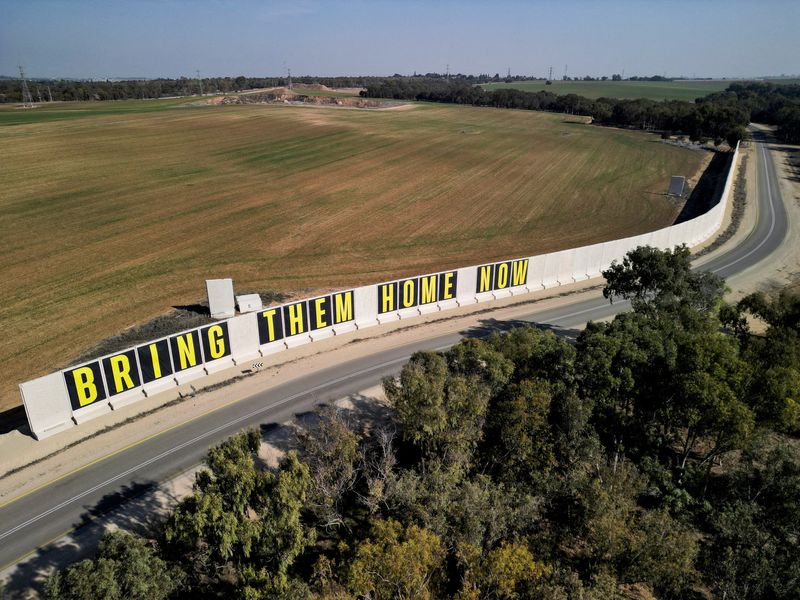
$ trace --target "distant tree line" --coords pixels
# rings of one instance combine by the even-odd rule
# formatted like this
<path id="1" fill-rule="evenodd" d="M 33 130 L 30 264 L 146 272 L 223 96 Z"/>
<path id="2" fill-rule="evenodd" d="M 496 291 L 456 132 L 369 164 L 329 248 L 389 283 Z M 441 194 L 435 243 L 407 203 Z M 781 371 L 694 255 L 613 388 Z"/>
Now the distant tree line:
<path id="1" fill-rule="evenodd" d="M 29 85 L 34 101 L 93 101 L 135 99 L 155 99 L 174 96 L 187 96 L 199 94 L 201 86 L 204 93 L 225 93 L 284 86 L 288 84 L 288 78 L 284 77 L 239 77 L 169 78 L 123 80 L 113 79 L 100 80 L 88 79 L 29 79 Z M 410 78 L 419 79 L 432 79 L 473 84 L 542 80 L 546 78 L 527 75 L 453 74 L 430 72 L 422 75 L 415 72 Z M 323 77 L 302 75 L 292 77 L 293 84 L 321 84 L 332 88 L 351 87 L 362 87 L 383 81 L 384 77 L 364 76 Z M 17 103 L 23 101 L 20 81 L 15 78 L 3 76 L 0 80 L 0 103 Z M 631 77 L 630 80 L 670 81 L 660 76 L 648 77 Z M 585 76 L 583 80 L 589 81 L 610 79 L 604 76 L 596 78 Z M 623 80 L 619 74 L 614 74 L 612 80 Z M 403 78 L 401 74 L 395 74 L 391 78 Z M 573 80 L 565 75 L 564 80 Z"/>
<path id="2" fill-rule="evenodd" d="M 754 121 L 778 125 L 778 138 L 787 142 L 800 142 L 800 85 L 753 82 L 731 84 L 725 91 L 714 93 L 693 102 L 675 100 L 657 101 L 646 99 L 625 99 L 603 98 L 593 100 L 575 94 L 557 95 L 547 91 L 528 92 L 509 88 L 487 90 L 464 82 L 435 78 L 421 78 L 393 77 L 370 83 L 362 94 L 366 96 L 428 101 L 545 111 L 590 116 L 600 124 L 687 135 L 694 140 L 712 140 L 718 144 L 725 140 L 732 146 L 745 135 L 745 129 L 749 122 Z"/>
<path id="3" fill-rule="evenodd" d="M 286 77 L 260 78 L 239 76 L 237 77 L 207 78 L 150 79 L 134 80 L 29 80 L 28 85 L 35 101 L 48 102 L 51 96 L 53 101 L 93 101 L 139 99 L 153 99 L 176 96 L 187 96 L 199 94 L 201 87 L 204 93 L 225 93 L 283 86 L 289 84 Z M 331 87 L 363 87 L 368 83 L 378 78 L 370 77 L 330 77 L 292 76 L 292 84 L 319 84 Z M 19 80 L 3 77 L 0 81 L 0 102 L 17 103 L 22 101 L 21 85 Z"/>
<path id="4" fill-rule="evenodd" d="M 717 92 L 691 102 L 673 100 L 660 102 L 647 99 L 586 98 L 575 94 L 557 95 L 547 91 L 529 92 L 506 88 L 487 91 L 476 84 L 505 80 L 513 81 L 531 78 L 524 75 L 504 79 L 499 76 L 431 73 L 416 74 L 412 76 L 372 77 L 323 77 L 301 76 L 291 78 L 294 84 L 322 84 L 331 88 L 362 87 L 364 96 L 546 111 L 589 116 L 600 124 L 688 135 L 692 140 L 712 140 L 718 144 L 725 140 L 733 145 L 745 135 L 745 128 L 751 120 L 776 125 L 778 139 L 792 143 L 800 142 L 800 85 L 763 82 L 731 83 L 724 92 Z M 234 77 L 193 79 L 189 78 L 141 80 L 32 80 L 28 84 L 35 101 L 93 101 L 158 98 L 199 94 L 201 87 L 204 93 L 227 93 L 288 85 L 287 78 L 258 78 L 240 76 Z M 0 102 L 22 102 L 20 81 L 8 78 L 0 78 Z M 630 80 L 665 81 L 663 76 L 631 77 Z M 612 81 L 623 80 L 619 74 L 613 74 Z"/>
<path id="5" fill-rule="evenodd" d="M 384 416 L 359 424 L 335 407 L 322 408 L 276 467 L 264 467 L 259 456 L 262 438 L 257 430 L 235 436 L 211 449 L 189 495 L 146 538 L 118 531 L 103 539 L 96 556 L 59 570 L 47 584 L 49 600 L 145 600 L 203 598 L 354 600 L 424 599 L 481 600 L 606 600 L 614 598 L 785 600 L 800 598 L 800 510 L 800 298 L 784 293 L 772 299 L 757 293 L 732 306 L 723 302 L 724 281 L 710 273 L 692 272 L 688 248 L 665 252 L 642 246 L 605 272 L 607 299 L 628 298 L 633 308 L 608 322 L 590 323 L 574 344 L 528 325 L 484 340 L 466 339 L 444 352 L 418 352 L 384 387 L 389 406 Z M 749 329 L 753 319 L 764 324 L 760 334 Z"/>

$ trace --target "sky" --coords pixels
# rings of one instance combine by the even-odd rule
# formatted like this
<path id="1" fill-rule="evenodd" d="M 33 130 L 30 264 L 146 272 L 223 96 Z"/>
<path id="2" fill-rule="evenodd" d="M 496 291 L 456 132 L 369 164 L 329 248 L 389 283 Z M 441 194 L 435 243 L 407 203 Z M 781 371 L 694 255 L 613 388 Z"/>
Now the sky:
<path id="1" fill-rule="evenodd" d="M 574 77 L 624 74 L 711 77 L 746 77 L 800 73 L 800 1 L 796 0 L 643 0 L 453 1 L 449 0 L 343 1 L 294 0 L 283 2 L 247 0 L 0 0 L 0 75 L 14 76 L 20 63 L 31 77 L 111 78 L 126 77 L 193 77 L 198 69 L 202 76 L 278 76 L 290 69 L 294 75 L 384 75 L 450 71 L 456 73 L 525 74 L 544 77 L 552 65 L 554 74 Z"/>

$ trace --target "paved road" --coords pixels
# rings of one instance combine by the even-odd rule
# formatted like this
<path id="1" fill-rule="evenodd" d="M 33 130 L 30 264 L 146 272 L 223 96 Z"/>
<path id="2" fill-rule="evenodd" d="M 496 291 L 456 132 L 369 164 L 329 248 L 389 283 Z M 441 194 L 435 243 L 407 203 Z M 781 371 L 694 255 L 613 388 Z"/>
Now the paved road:
<path id="1" fill-rule="evenodd" d="M 164 433 L 130 449 L 103 460 L 0 509 L 0 565 L 9 566 L 37 549 L 41 557 L 47 554 L 47 544 L 75 527 L 84 526 L 96 516 L 118 507 L 128 499 L 200 462 L 209 446 L 246 427 L 267 423 L 281 423 L 323 401 L 336 399 L 361 391 L 378 383 L 382 377 L 397 373 L 412 353 L 418 350 L 446 347 L 458 342 L 461 333 L 430 338 L 412 345 L 395 348 L 325 370 L 305 374 L 297 380 L 253 396 Z M 772 159 L 764 148 L 762 135 L 756 133 L 756 154 L 758 166 L 758 222 L 752 233 L 739 246 L 707 263 L 704 267 L 726 277 L 752 267 L 781 245 L 787 232 L 786 216 Z M 629 304 L 620 301 L 611 306 L 600 296 L 587 300 L 569 303 L 568 296 L 563 306 L 546 310 L 532 308 L 532 312 L 524 320 L 566 329 L 625 310 Z M 18 578 L 31 576 L 19 573 L 9 578 L 9 588 L 18 590 L 28 585 Z M 462 335 L 482 335 L 488 327 L 482 330 L 464 331 Z"/>

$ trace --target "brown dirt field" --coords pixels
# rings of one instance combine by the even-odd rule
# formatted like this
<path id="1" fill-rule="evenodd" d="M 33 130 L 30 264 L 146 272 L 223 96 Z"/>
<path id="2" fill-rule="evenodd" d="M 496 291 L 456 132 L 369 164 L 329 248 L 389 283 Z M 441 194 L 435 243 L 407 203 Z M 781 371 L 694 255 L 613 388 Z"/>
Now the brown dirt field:
<path id="1" fill-rule="evenodd" d="M 0 268 L 5 284 L 0 291 L 0 319 L 5 333 L 0 342 L 0 409 L 19 405 L 18 383 L 66 365 L 97 341 L 179 305 L 191 304 L 204 296 L 204 278 L 233 276 L 237 288 L 303 293 L 322 288 L 343 288 L 409 275 L 556 250 L 649 231 L 671 223 L 678 211 L 663 196 L 670 174 L 695 175 L 704 155 L 659 143 L 654 136 L 566 122 L 564 116 L 530 112 L 427 105 L 404 111 L 321 110 L 309 107 L 257 106 L 170 108 L 143 113 L 81 114 L 59 120 L 0 127 L 0 151 L 5 159 L 0 178 Z"/>

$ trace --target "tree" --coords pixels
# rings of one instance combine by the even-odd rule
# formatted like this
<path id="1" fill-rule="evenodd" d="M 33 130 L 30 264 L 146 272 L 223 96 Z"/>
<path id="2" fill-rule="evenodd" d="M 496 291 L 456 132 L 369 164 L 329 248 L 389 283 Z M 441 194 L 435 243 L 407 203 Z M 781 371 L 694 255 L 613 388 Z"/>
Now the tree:
<path id="1" fill-rule="evenodd" d="M 104 535 L 94 560 L 84 560 L 55 573 L 47 582 L 46 597 L 51 600 L 157 600 L 167 598 L 182 585 L 183 574 L 160 558 L 152 544 L 142 538 L 123 531 L 118 531 Z"/>
<path id="2" fill-rule="evenodd" d="M 753 374 L 747 395 L 749 403 L 761 423 L 789 433 L 800 433 L 800 296 L 784 289 L 777 297 L 769 298 L 762 293 L 751 294 L 739 301 L 735 307 L 727 307 L 724 316 L 724 323 L 734 332 L 743 348 L 744 357 L 753 368 Z M 747 320 L 748 315 L 767 325 L 766 333 L 757 335 L 752 332 Z"/>
<path id="3" fill-rule="evenodd" d="M 317 410 L 318 418 L 316 423 L 298 435 L 300 452 L 310 472 L 309 504 L 322 525 L 327 528 L 340 525 L 342 521 L 341 507 L 347 493 L 353 489 L 357 476 L 356 468 L 359 457 L 359 438 L 352 429 L 343 412 L 334 407 L 326 406 Z"/>
<path id="4" fill-rule="evenodd" d="M 478 377 L 489 389 L 491 394 L 495 394 L 507 384 L 513 374 L 515 367 L 514 363 L 497 350 L 495 346 L 482 340 L 471 338 L 467 338 L 462 340 L 447 351 L 445 355 L 449 374 L 467 377 Z"/>
<path id="5" fill-rule="evenodd" d="M 417 447 L 425 460 L 437 458 L 454 465 L 468 466 L 472 453 L 483 435 L 483 424 L 488 404 L 489 388 L 482 381 L 487 374 L 450 374 L 445 358 L 438 353 L 418 352 L 413 355 L 408 363 L 404 366 L 398 379 L 384 379 L 384 389 L 387 397 L 396 411 L 403 438 Z"/>
<path id="6" fill-rule="evenodd" d="M 718 306 L 724 291 L 724 281 L 719 277 L 709 272 L 695 272 L 691 270 L 691 255 L 689 249 L 684 245 L 671 250 L 664 251 L 647 246 L 641 246 L 629 252 L 620 263 L 614 261 L 609 269 L 603 272 L 606 282 L 603 292 L 604 297 L 612 301 L 618 297 L 629 299 L 634 310 L 641 312 L 656 309 L 666 309 L 675 310 L 682 306 L 690 306 L 702 312 L 709 312 Z"/>
<path id="7" fill-rule="evenodd" d="M 551 399 L 550 385 L 541 379 L 530 379 L 508 386 L 492 404 L 487 423 L 486 447 L 485 452 L 490 463 L 501 480 L 509 484 L 529 485 L 533 482 L 544 480 L 555 461 L 549 416 Z"/>
<path id="8" fill-rule="evenodd" d="M 301 512 L 304 507 L 310 483 L 309 468 L 300 462 L 295 452 L 288 453 L 276 470 L 259 471 L 255 465 L 255 456 L 261 440 L 257 431 L 249 431 L 226 440 L 209 451 L 206 468 L 197 474 L 193 494 L 180 502 L 165 524 L 164 539 L 173 556 L 187 563 L 187 571 L 193 575 L 195 587 L 226 585 L 220 578 L 221 573 L 231 569 L 238 573 L 242 585 L 246 588 L 248 580 L 269 581 L 277 591 L 289 586 L 288 571 L 294 560 L 314 538 L 314 530 L 306 530 L 301 521 Z"/>
<path id="9" fill-rule="evenodd" d="M 533 595 L 540 580 L 552 572 L 550 567 L 535 560 L 533 555 L 524 543 L 504 541 L 497 547 L 483 554 L 479 548 L 466 544 L 460 545 L 457 550 L 459 565 L 463 571 L 462 580 L 462 588 L 456 597 L 457 600 L 506 599 L 528 598 Z"/>
<path id="10" fill-rule="evenodd" d="M 558 337 L 551 331 L 543 331 L 529 325 L 515 328 L 503 335 L 493 334 L 489 339 L 489 344 L 514 364 L 512 380 L 518 382 L 528 379 L 538 379 L 545 380 L 558 389 L 571 387 L 573 382 L 573 368 L 575 357 L 575 350 L 569 343 Z"/>
<path id="11" fill-rule="evenodd" d="M 423 600 L 438 597 L 438 591 L 445 577 L 445 563 L 446 551 L 438 536 L 413 524 L 404 528 L 399 522 L 378 520 L 374 523 L 372 535 L 357 546 L 354 557 L 348 568 L 347 580 L 350 590 L 360 597 L 366 597 L 376 600 L 403 599 L 416 599 Z"/>
<path id="12" fill-rule="evenodd" d="M 516 489 L 494 481 L 484 474 L 468 478 L 457 468 L 451 468 L 439 461 L 433 461 L 423 474 L 410 470 L 401 473 L 390 481 L 387 493 L 387 505 L 389 514 L 406 522 L 414 522 L 438 535 L 448 547 L 454 547 L 458 543 L 467 543 L 480 548 L 491 547 L 507 535 L 522 535 L 530 530 L 540 518 L 542 500 L 525 490 Z"/>

